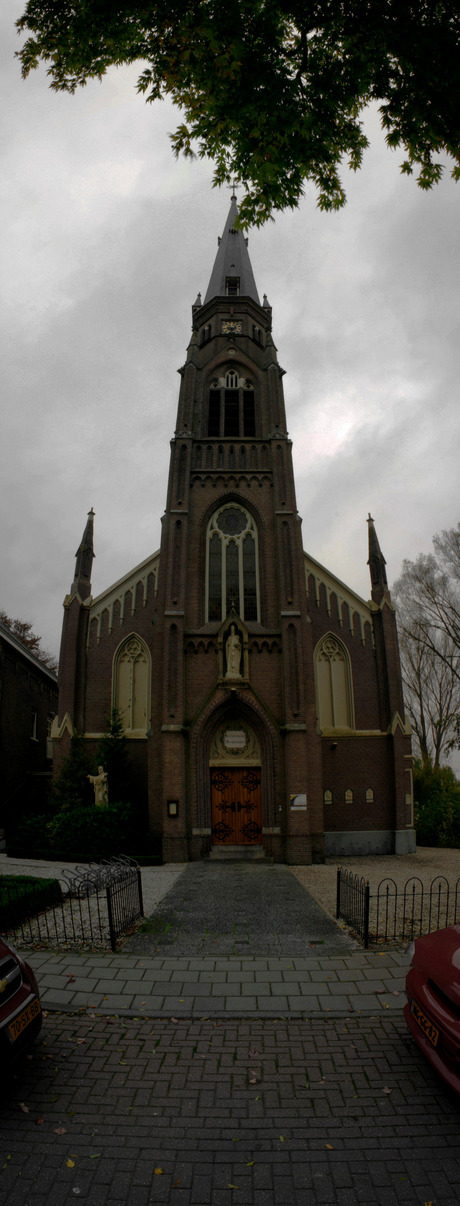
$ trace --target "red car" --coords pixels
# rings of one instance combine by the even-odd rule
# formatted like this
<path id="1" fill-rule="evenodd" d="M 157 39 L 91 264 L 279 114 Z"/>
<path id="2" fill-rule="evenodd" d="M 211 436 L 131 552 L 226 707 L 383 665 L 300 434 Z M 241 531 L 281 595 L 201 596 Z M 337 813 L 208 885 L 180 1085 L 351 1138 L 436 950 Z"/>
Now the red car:
<path id="1" fill-rule="evenodd" d="M 406 980 L 406 992 L 408 1001 L 404 1009 L 404 1015 L 412 1035 L 429 1061 L 451 1089 L 460 1094 L 460 925 L 454 925 L 419 938 L 412 945 L 412 961 Z"/>
<path id="2" fill-rule="evenodd" d="M 28 1049 L 41 1030 L 42 1016 L 37 983 L 32 969 L 4 938 L 0 938 L 0 1068 L 12 1063 Z"/>

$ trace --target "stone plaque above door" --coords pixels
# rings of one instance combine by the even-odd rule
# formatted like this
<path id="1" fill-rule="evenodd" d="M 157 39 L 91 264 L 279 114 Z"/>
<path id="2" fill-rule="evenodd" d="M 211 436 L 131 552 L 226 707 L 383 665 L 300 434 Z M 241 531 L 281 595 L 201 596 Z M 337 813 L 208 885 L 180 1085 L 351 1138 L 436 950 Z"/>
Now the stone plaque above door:
<path id="1" fill-rule="evenodd" d="M 260 750 L 258 741 L 252 730 L 246 723 L 235 720 L 230 723 L 222 724 L 216 732 L 211 742 L 209 762 L 211 766 L 236 761 L 234 762 L 256 765 L 260 765 Z"/>

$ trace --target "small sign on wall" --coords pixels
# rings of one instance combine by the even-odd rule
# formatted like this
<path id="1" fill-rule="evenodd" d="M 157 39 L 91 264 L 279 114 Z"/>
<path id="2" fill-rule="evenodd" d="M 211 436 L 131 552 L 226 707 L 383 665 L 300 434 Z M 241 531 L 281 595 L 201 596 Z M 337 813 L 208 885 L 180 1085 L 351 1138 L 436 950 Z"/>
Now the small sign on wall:
<path id="1" fill-rule="evenodd" d="M 307 808 L 307 799 L 306 794 L 294 794 L 290 796 L 290 807 L 291 811 L 305 811 Z"/>
<path id="2" fill-rule="evenodd" d="M 245 748 L 247 740 L 246 735 L 243 730 L 227 730 L 224 735 L 224 744 L 227 750 L 241 751 Z"/>

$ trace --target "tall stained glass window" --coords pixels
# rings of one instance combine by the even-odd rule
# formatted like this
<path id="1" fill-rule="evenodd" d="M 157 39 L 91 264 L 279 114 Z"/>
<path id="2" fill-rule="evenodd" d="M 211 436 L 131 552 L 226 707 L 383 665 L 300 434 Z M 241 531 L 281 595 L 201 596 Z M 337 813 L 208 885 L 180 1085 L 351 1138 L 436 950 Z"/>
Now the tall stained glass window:
<path id="1" fill-rule="evenodd" d="M 206 564 L 207 594 L 206 621 L 223 621 L 233 607 L 242 620 L 249 621 L 259 619 L 259 597 L 257 532 L 254 520 L 246 509 L 236 504 L 227 504 L 215 512 L 208 526 L 207 537 L 207 560 Z"/>

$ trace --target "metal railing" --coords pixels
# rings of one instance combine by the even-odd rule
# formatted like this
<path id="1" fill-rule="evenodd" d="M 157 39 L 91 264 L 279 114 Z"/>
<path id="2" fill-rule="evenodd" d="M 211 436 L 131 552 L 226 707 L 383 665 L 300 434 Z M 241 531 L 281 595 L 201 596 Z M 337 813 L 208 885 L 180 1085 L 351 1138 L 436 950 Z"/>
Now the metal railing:
<path id="1" fill-rule="evenodd" d="M 115 950 L 117 940 L 135 921 L 143 916 L 143 904 L 141 874 L 138 864 L 123 855 L 87 868 L 63 869 L 59 878 L 67 884 L 61 900 L 45 908 L 37 902 L 38 911 L 34 911 L 34 892 L 32 887 L 27 896 L 28 915 L 16 924 L 10 924 L 11 906 L 19 899 L 20 889 L 11 885 L 7 891 L 7 901 L 4 910 L 0 910 L 0 930 L 17 945 L 84 949 L 86 947 Z"/>
<path id="2" fill-rule="evenodd" d="M 375 893 L 371 893 L 369 881 L 339 866 L 337 870 L 337 894 L 336 917 L 342 917 L 356 934 L 362 939 L 365 949 L 372 943 L 394 941 L 408 941 L 422 935 L 458 922 L 460 918 L 460 877 L 452 887 L 444 875 L 436 875 L 427 888 L 419 877 L 413 875 L 400 888 L 392 877 L 387 877 L 381 880 Z"/>

